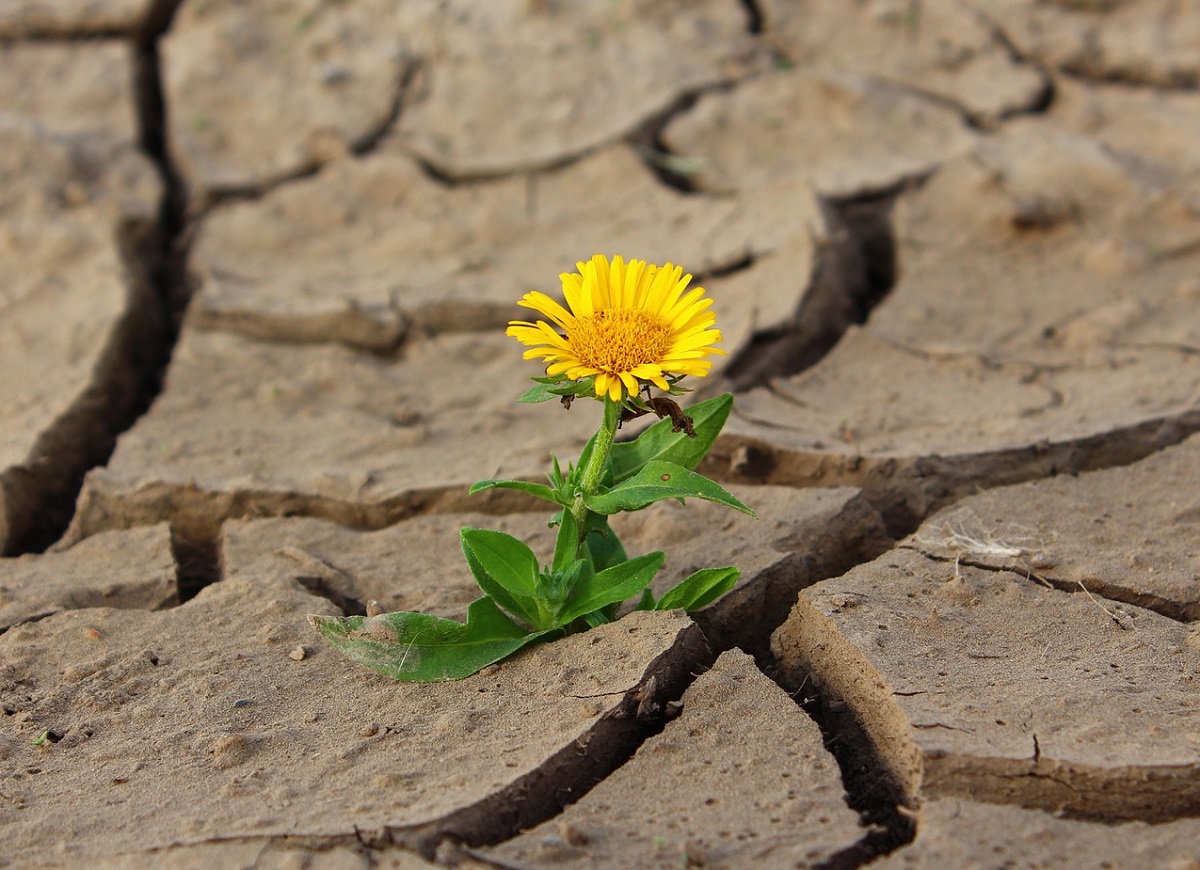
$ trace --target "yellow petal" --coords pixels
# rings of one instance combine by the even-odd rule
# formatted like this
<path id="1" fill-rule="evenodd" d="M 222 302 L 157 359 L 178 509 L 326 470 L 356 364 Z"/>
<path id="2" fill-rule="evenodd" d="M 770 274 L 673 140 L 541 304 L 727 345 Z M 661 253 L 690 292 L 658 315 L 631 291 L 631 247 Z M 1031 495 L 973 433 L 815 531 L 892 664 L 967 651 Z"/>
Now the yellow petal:
<path id="1" fill-rule="evenodd" d="M 590 288 L 592 303 L 592 311 L 607 309 L 614 306 L 611 296 L 609 280 L 609 262 L 603 255 L 595 254 L 583 271 L 585 296 Z"/>
<path id="2" fill-rule="evenodd" d="M 702 332 L 676 340 L 672 345 L 670 352 L 673 354 L 682 351 L 687 351 L 696 350 L 720 341 L 721 339 L 719 332 L 714 334 L 715 331 Z"/>
<path id="3" fill-rule="evenodd" d="M 693 275 L 689 274 L 679 277 L 679 274 L 682 270 L 677 267 L 672 276 L 674 282 L 673 286 L 668 287 L 661 305 L 661 311 L 670 311 L 674 309 L 679 299 L 690 283 Z"/>
<path id="4" fill-rule="evenodd" d="M 625 298 L 625 280 L 627 269 L 622 256 L 613 256 L 607 279 L 611 307 L 622 308 L 628 307 Z"/>
<path id="5" fill-rule="evenodd" d="M 690 288 L 692 276 L 670 262 L 660 267 L 643 260 L 595 254 L 589 260 L 576 263 L 578 272 L 560 274 L 566 306 L 540 291 L 527 292 L 519 303 L 541 314 L 546 320 L 510 320 L 506 333 L 526 345 L 525 358 L 542 360 L 548 372 L 574 381 L 594 376 L 596 395 L 619 399 L 651 383 L 663 390 L 669 389 L 668 375 L 706 374 L 713 364 L 706 358 L 725 353 L 713 345 L 721 341 L 721 333 L 715 328 L 716 316 L 703 288 Z M 597 315 L 600 311 L 610 312 L 601 320 Z"/>
<path id="6" fill-rule="evenodd" d="M 522 306 L 535 309 L 551 319 L 564 330 L 568 329 L 575 318 L 555 300 L 545 294 L 538 291 L 531 291 L 518 303 Z"/>
<path id="7" fill-rule="evenodd" d="M 630 373 L 639 378 L 646 379 L 661 375 L 662 371 L 660 366 L 656 364 L 642 364 L 631 369 Z"/>
<path id="8" fill-rule="evenodd" d="M 656 267 L 647 264 L 645 260 L 635 260 L 630 266 L 637 265 L 636 277 L 633 283 L 633 305 L 644 310 L 655 310 L 647 307 L 649 292 Z"/>
<path id="9" fill-rule="evenodd" d="M 590 305 L 584 303 L 583 280 L 581 274 L 563 273 L 560 278 L 564 296 L 570 309 L 576 316 L 590 317 L 593 312 Z"/>

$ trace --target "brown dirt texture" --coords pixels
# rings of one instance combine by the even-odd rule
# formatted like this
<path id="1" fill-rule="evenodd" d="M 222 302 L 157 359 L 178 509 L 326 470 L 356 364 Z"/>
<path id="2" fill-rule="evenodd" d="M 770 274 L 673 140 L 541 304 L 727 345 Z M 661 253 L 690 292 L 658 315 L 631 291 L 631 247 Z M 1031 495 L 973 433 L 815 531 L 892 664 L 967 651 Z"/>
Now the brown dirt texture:
<path id="1" fill-rule="evenodd" d="M 1094 868 L 1200 868 L 1200 4 L 1167 0 L 611 0 L 9 0 L 0 14 L 0 867 L 201 868 Z M 513 401 L 538 371 L 503 330 L 527 290 L 557 294 L 557 275 L 597 253 L 681 264 L 712 296 L 725 351 L 688 401 L 734 392 L 733 415 L 701 469 L 758 511 L 758 520 L 705 503 L 663 502 L 613 521 L 630 554 L 666 551 L 657 593 L 703 566 L 739 565 L 739 584 L 697 614 L 645 612 L 520 653 L 458 683 L 397 684 L 326 647 L 306 617 L 413 609 L 460 620 L 477 592 L 458 550 L 461 527 L 504 529 L 548 561 L 554 536 L 533 500 L 507 490 L 468 495 L 475 480 L 541 477 L 552 455 L 573 459 L 600 421 L 594 403 L 522 405 Z"/>

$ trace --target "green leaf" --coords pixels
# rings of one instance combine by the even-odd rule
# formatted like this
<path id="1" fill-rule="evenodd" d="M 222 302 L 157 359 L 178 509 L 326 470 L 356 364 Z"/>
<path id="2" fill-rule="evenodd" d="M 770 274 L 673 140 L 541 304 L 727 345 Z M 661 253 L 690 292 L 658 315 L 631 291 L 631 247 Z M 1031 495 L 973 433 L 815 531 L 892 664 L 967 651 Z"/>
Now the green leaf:
<path id="1" fill-rule="evenodd" d="M 519 395 L 517 399 L 517 403 L 538 403 L 547 401 L 557 398 L 561 398 L 559 394 L 552 392 L 552 388 L 550 384 L 539 383 Z"/>
<path id="2" fill-rule="evenodd" d="M 539 586 L 539 567 L 536 557 L 527 545 L 515 538 L 499 531 L 464 528 L 460 530 L 460 540 L 466 561 L 480 588 L 498 604 L 510 613 L 535 628 L 547 628 L 544 611 L 540 605 Z"/>
<path id="3" fill-rule="evenodd" d="M 574 516 L 570 510 L 565 509 L 557 515 L 559 524 L 552 564 L 552 569 L 556 572 L 563 572 L 577 560 L 579 555 L 579 528 Z"/>
<path id="4" fill-rule="evenodd" d="M 734 567 L 702 569 L 694 573 L 668 591 L 653 605 L 652 609 L 659 610 L 683 609 L 687 611 L 694 611 L 703 608 L 733 588 L 740 576 L 740 570 Z"/>
<path id="5" fill-rule="evenodd" d="M 568 564 L 566 568 L 560 571 L 551 570 L 544 572 L 541 578 L 540 594 L 542 611 L 546 614 L 542 621 L 543 629 L 559 625 L 555 615 L 570 598 L 573 591 L 582 578 L 589 577 L 594 573 L 586 559 L 580 559 Z"/>
<path id="6" fill-rule="evenodd" d="M 639 593 L 646 587 L 663 564 L 664 556 L 663 552 L 654 552 L 603 570 L 577 583 L 574 596 L 558 615 L 559 625 L 566 625 L 578 618 L 611 604 L 618 603 Z"/>
<path id="7" fill-rule="evenodd" d="M 562 490 L 565 478 L 564 478 L 558 457 L 552 453 L 551 456 L 552 464 L 552 468 L 547 476 L 556 492 Z"/>
<path id="8" fill-rule="evenodd" d="M 613 621 L 611 620 L 604 610 L 597 610 L 583 615 L 583 617 L 589 628 L 596 628 L 609 623 Z"/>
<path id="9" fill-rule="evenodd" d="M 563 504 L 558 492 L 554 489 L 544 484 L 522 481 L 495 479 L 477 482 L 471 486 L 469 493 L 473 494 L 490 489 L 497 488 L 510 489 L 525 492 L 556 504 Z"/>
<path id="10" fill-rule="evenodd" d="M 655 460 L 668 461 L 692 470 L 708 453 L 720 432 L 733 406 L 733 396 L 727 393 L 684 410 L 692 417 L 696 438 L 690 438 L 680 432 L 672 432 L 672 422 L 668 419 L 661 420 L 644 430 L 635 440 L 613 443 L 610 456 L 613 479 L 617 484 L 633 475 L 648 462 Z"/>
<path id="11" fill-rule="evenodd" d="M 643 590 L 642 595 L 635 609 L 636 610 L 646 611 L 655 609 L 655 601 L 651 592 L 648 588 Z"/>
<path id="12" fill-rule="evenodd" d="M 330 644 L 358 663 L 397 680 L 427 682 L 460 679 L 471 675 L 544 636 L 546 632 L 531 633 L 507 617 L 492 600 L 483 597 L 469 605 L 466 624 L 421 613 L 398 612 L 369 617 L 358 616 L 344 617 L 310 616 L 309 621 Z"/>
<path id="13" fill-rule="evenodd" d="M 670 498 L 696 497 L 722 504 L 752 516 L 757 516 L 751 509 L 718 484 L 675 463 L 655 460 L 648 463 L 634 476 L 608 490 L 585 496 L 584 503 L 591 510 L 604 515 L 636 510 L 658 501 Z"/>
<path id="14" fill-rule="evenodd" d="M 533 378 L 536 384 L 518 397 L 517 402 L 522 403 L 538 403 L 566 396 L 595 395 L 594 376 L 576 380 L 569 379 L 564 376 L 549 378 Z"/>

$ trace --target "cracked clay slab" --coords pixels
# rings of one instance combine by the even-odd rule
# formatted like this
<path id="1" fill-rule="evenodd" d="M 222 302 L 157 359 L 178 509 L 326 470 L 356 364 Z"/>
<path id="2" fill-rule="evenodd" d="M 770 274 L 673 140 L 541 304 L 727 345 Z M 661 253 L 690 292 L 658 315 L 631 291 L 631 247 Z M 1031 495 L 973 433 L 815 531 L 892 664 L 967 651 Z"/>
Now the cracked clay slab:
<path id="1" fill-rule="evenodd" d="M 520 405 L 514 401 L 531 373 L 515 342 L 503 335 L 451 334 L 412 344 L 398 360 L 360 353 L 336 345 L 296 346 L 261 342 L 228 333 L 186 330 L 175 352 L 166 387 L 147 415 L 121 437 L 109 465 L 89 473 L 75 520 L 75 534 L 83 536 L 99 529 L 145 524 L 169 515 L 187 537 L 214 540 L 221 519 L 248 513 L 302 513 L 328 517 L 349 526 L 377 528 L 435 506 L 444 510 L 466 499 L 466 488 L 475 481 L 501 476 L 543 476 L 551 451 L 574 457 L 597 426 L 597 410 L 590 402 L 566 411 L 556 404 Z M 467 509 L 490 501 L 478 495 L 461 505 Z"/>
<path id="2" fill-rule="evenodd" d="M 307 842 L 282 836 L 275 838 L 248 838 L 186 844 L 177 844 L 88 859 L 88 867 L 97 870 L 141 870 L 151 865 L 158 870 L 209 870 L 213 868 L 252 868 L 256 870 L 288 870 L 299 867 L 309 870 L 428 870 L 445 865 L 426 860 L 418 853 L 399 847 L 361 842 L 351 837 L 313 838 Z M 52 861 L 40 859 L 39 867 L 68 869 L 79 865 L 71 860 Z M 458 866 L 468 870 L 484 870 L 484 865 L 457 854 Z"/>
<path id="3" fill-rule="evenodd" d="M 5 112 L 33 121 L 52 134 L 90 139 L 91 149 L 103 144 L 133 145 L 138 137 L 136 112 L 132 83 L 135 61 L 134 50 L 123 41 L 112 39 L 71 42 L 16 41 L 0 45 L 0 87 Z M 5 3 L 3 9 L 8 11 L 15 4 Z"/>
<path id="4" fill-rule="evenodd" d="M 792 65 L 843 70 L 894 83 L 934 101 L 952 106 L 976 124 L 992 126 L 1011 115 L 1032 110 L 1045 99 L 1048 85 L 1037 69 L 1016 57 L 995 27 L 970 4 L 954 0 L 924 0 L 918 3 L 896 0 L 868 3 L 799 5 L 783 0 L 767 0 L 762 4 L 764 31 Z"/>
<path id="5" fill-rule="evenodd" d="M 618 144 L 554 171 L 454 187 L 434 180 L 409 157 L 388 149 L 360 159 L 336 160 L 311 177 L 283 185 L 259 199 L 218 206 L 202 220 L 191 260 L 200 280 L 191 315 L 193 324 L 290 342 L 337 342 L 370 350 L 390 352 L 409 335 L 492 330 L 502 332 L 508 320 L 530 316 L 516 302 L 532 288 L 560 297 L 558 275 L 596 252 L 677 264 L 696 276 L 726 267 L 745 257 L 786 247 L 799 273 L 792 286 L 713 294 L 721 313 L 725 349 L 732 355 L 748 340 L 750 323 L 741 323 L 743 313 L 770 305 L 791 314 L 798 306 L 808 282 L 807 260 L 824 226 L 815 198 L 801 191 L 771 217 L 774 236 L 764 232 L 763 221 L 740 202 L 702 200 L 664 187 L 628 146 Z M 772 328 L 780 316 L 759 316 L 756 328 Z M 598 188 L 609 192 L 598 200 L 592 195 Z"/>
<path id="6" fill-rule="evenodd" d="M 162 186 L 154 167 L 135 147 L 129 51 L 116 43 L 98 42 L 75 46 L 9 46 L 3 49 L 4 77 L 20 85 L 6 90 L 6 120 L 0 132 L 0 279 L 0 316 L 6 336 L 0 347 L 0 529 L 0 553 L 23 549 L 49 525 L 66 524 L 67 516 L 56 516 L 71 496 L 80 474 L 101 459 L 112 439 L 112 422 L 136 402 L 139 356 L 151 345 L 158 309 L 142 265 L 128 261 L 152 233 Z"/>
<path id="7" fill-rule="evenodd" d="M 740 395 L 720 440 L 706 461 L 709 471 L 728 480 L 811 486 L 860 486 L 892 528 L 910 527 L 931 510 L 983 486 L 1010 484 L 1045 475 L 1136 460 L 1200 428 L 1200 414 L 1191 398 L 1200 388 L 1200 359 L 1173 351 L 1151 350 L 1121 354 L 1107 361 L 1042 372 L 1023 362 L 998 364 L 970 356 L 933 357 L 880 340 L 865 329 L 852 328 L 820 365 L 794 377 Z"/>
<path id="8" fill-rule="evenodd" d="M 164 98 L 171 109 L 167 117 L 174 154 L 195 208 L 203 207 L 214 194 L 260 190 L 285 178 L 307 172 L 377 138 L 393 120 L 414 51 L 404 33 L 432 7 L 432 3 L 393 4 L 377 0 L 343 4 L 312 4 L 283 0 L 247 4 L 228 0 L 182 5 L 162 43 Z"/>
<path id="9" fill-rule="evenodd" d="M 1195 864 L 1200 833 L 1200 819 L 1186 819 L 1156 824 L 1135 821 L 1116 824 L 1061 818 L 1042 811 L 978 803 L 965 798 L 946 798 L 928 802 L 917 812 L 917 838 L 870 865 L 875 870 L 942 870 L 949 867 L 1089 867 L 1135 870 L 1148 867 L 1187 868 Z"/>
<path id="10" fill-rule="evenodd" d="M 631 556 L 662 549 L 667 560 L 650 587 L 657 597 L 700 568 L 733 565 L 743 572 L 735 588 L 695 616 L 714 648 L 753 644 L 765 624 L 779 624 L 800 588 L 883 552 L 889 542 L 878 516 L 854 489 L 804 490 L 768 486 L 732 488 L 733 493 L 760 513 L 759 520 L 700 500 L 662 502 L 640 511 L 614 517 L 613 526 Z M 547 526 L 550 510 L 542 512 L 495 515 L 456 513 L 415 517 L 377 531 L 357 531 L 315 518 L 296 517 L 229 520 L 221 528 L 220 559 L 224 578 L 251 576 L 294 580 L 344 606 L 360 609 L 374 599 L 384 611 L 411 610 L 455 619 L 479 593 L 460 554 L 459 531 L 462 526 L 502 530 L 526 542 L 544 564 L 550 561 L 556 531 Z"/>
<path id="11" fill-rule="evenodd" d="M 555 165 L 598 146 L 618 140 L 690 90 L 730 80 L 744 65 L 750 46 L 742 10 L 722 0 L 699 3 L 531 4 L 518 0 L 485 4 L 418 2 L 396 5 L 378 0 L 310 9 L 292 0 L 247 4 L 223 1 L 184 4 L 164 42 L 164 88 L 172 110 L 169 119 L 183 174 L 200 204 L 216 193 L 257 189 L 310 170 L 346 153 L 369 150 L 395 126 L 399 143 L 442 174 L 455 177 L 501 174 Z M 663 51 L 671 53 L 673 63 L 663 64 Z"/>
<path id="12" fill-rule="evenodd" d="M 760 672 L 751 657 L 735 649 L 724 654 L 683 693 L 680 712 L 659 734 L 649 738 L 626 764 L 560 815 L 487 852 L 523 867 L 585 866 L 595 868 L 710 866 L 764 866 L 813 867 L 852 846 L 866 833 L 847 804 L 836 762 L 824 747 L 819 729 L 791 697 Z"/>
<path id="13" fill-rule="evenodd" d="M 814 585 L 801 594 L 789 620 L 773 635 L 772 646 L 793 685 L 810 678 L 863 729 L 908 801 L 954 796 L 1118 819 L 1162 820 L 1193 812 L 1200 799 L 1200 638 L 1194 627 L 1124 604 L 1119 614 L 1101 598 L 1047 588 L 1023 574 L 934 560 L 908 550 L 896 550 L 839 578 Z"/>
<path id="14" fill-rule="evenodd" d="M 97 534 L 70 548 L 38 555 L 28 554 L 15 558 L 0 559 L 0 633 L 24 622 L 42 619 L 59 611 L 104 607 L 155 610 L 178 603 L 176 571 L 167 524 L 161 524 L 132 530 Z"/>
<path id="15" fill-rule="evenodd" d="M 778 483 L 861 485 L 890 520 L 909 524 L 956 494 L 1048 474 L 1136 460 L 1199 429 L 1200 358 L 1194 353 L 1200 220 L 1174 190 L 1138 173 L 1093 138 L 1015 125 L 1014 129 L 980 142 L 970 155 L 948 161 L 921 188 L 900 194 L 894 209 L 899 281 L 863 327 L 849 330 L 837 346 L 813 368 L 741 395 L 713 460 L 739 479 Z"/>
<path id="16" fill-rule="evenodd" d="M 1200 497 L 1200 436 L 1193 436 L 1181 444 L 1159 451 L 1132 465 L 1073 476 L 1064 475 L 1011 487 L 997 488 L 967 498 L 927 520 L 921 531 L 901 544 L 943 560 L 959 559 L 995 569 L 1030 573 L 1070 592 L 1082 587 L 1105 598 L 1137 605 L 1176 619 L 1191 621 L 1200 620 Z"/>
<path id="17" fill-rule="evenodd" d="M 968 150 L 974 138 L 955 111 L 891 85 L 852 75 L 805 68 L 775 72 L 743 82 L 735 89 L 704 94 L 693 108 L 675 117 L 662 132 L 665 143 L 681 160 L 694 162 L 688 179 L 703 189 L 715 192 L 776 187 L 783 178 L 802 177 L 824 196 L 850 197 L 893 188 L 908 180 L 924 175 L 949 156 Z"/>
<path id="18" fill-rule="evenodd" d="M 73 37 L 120 34 L 133 34 L 146 24 L 153 10 L 161 4 L 151 0 L 6 0 L 0 7 L 0 38 L 17 39 L 29 37 Z"/>
<path id="19" fill-rule="evenodd" d="M 981 6 L 1021 54 L 1043 64 L 1087 79 L 1193 89 L 1200 80 L 1200 20 L 1193 5 L 1165 0 L 1123 0 L 1119 2 L 1042 3 L 1037 0 L 992 0 Z"/>
<path id="20" fill-rule="evenodd" d="M 1083 83 L 1071 78 L 1062 78 L 1056 84 L 1056 98 L 1048 114 L 1053 123 L 1095 138 L 1141 171 L 1178 191 L 1194 212 L 1200 212 L 1200 94 L 1193 90 L 1175 91 L 1157 88 L 1137 88 L 1119 84 Z M 1192 346 L 1200 346 L 1199 339 Z"/>
<path id="21" fill-rule="evenodd" d="M 1200 296 L 1195 277 L 1200 264 L 1200 210 L 1189 203 L 1176 175 L 1159 173 L 1111 148 L 1103 138 L 1024 120 L 991 137 L 979 140 L 971 153 L 947 162 L 923 187 L 900 195 L 894 211 L 898 283 L 872 315 L 868 329 L 887 340 L 937 356 L 974 354 L 998 361 L 1024 360 L 1036 365 L 1060 367 L 1106 361 L 1142 350 L 1187 352 L 1178 321 L 1195 324 L 1189 314 Z"/>
<path id="22" fill-rule="evenodd" d="M 453 683 L 401 684 L 361 668 L 326 646 L 306 622 L 307 613 L 337 614 L 330 603 L 287 581 L 241 577 L 210 586 L 183 606 L 159 612 L 100 609 L 70 611 L 14 628 L 0 637 L 0 696 L 7 714 L 0 723 L 0 815 L 8 861 L 43 859 L 90 863 L 91 858 L 219 840 L 272 840 L 309 837 L 352 844 L 357 836 L 405 843 L 431 857 L 437 840 L 449 833 L 474 841 L 510 835 L 518 826 L 535 824 L 631 750 L 643 716 L 681 692 L 684 675 L 709 661 L 700 629 L 680 614 L 640 613 L 593 631 L 532 648 L 470 679 Z"/>
<path id="23" fill-rule="evenodd" d="M 549 167 L 625 137 L 693 92 L 727 83 L 747 74 L 754 52 L 746 14 L 737 4 L 718 0 L 623 0 L 609 4 L 507 1 L 482 4 L 455 1 L 442 12 L 424 58 L 423 77 L 397 125 L 397 139 L 422 160 L 450 178 L 464 179 Z"/>

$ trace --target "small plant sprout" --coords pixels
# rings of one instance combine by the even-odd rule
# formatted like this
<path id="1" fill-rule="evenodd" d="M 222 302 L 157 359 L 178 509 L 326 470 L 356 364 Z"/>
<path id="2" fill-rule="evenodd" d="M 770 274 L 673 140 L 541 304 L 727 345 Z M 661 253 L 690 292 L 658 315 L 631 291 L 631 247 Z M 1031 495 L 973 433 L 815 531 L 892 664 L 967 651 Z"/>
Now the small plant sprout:
<path id="1" fill-rule="evenodd" d="M 624 609 L 696 611 L 732 589 L 740 573 L 735 567 L 702 568 L 656 599 L 647 587 L 665 560 L 662 551 L 629 557 L 608 521 L 614 513 L 639 510 L 664 499 L 702 498 L 754 516 L 753 511 L 725 489 L 694 471 L 716 440 L 733 406 L 729 393 L 694 405 L 686 414 L 674 399 L 684 393 L 682 379 L 708 375 L 720 338 L 710 300 L 679 267 L 598 255 L 560 276 L 566 306 L 535 290 L 519 302 L 546 319 L 510 322 L 506 333 L 527 347 L 524 358 L 541 360 L 546 370 L 517 401 L 533 404 L 557 399 L 568 409 L 578 399 L 594 399 L 602 405 L 601 424 L 575 463 L 561 464 L 555 456 L 546 483 L 492 479 L 473 485 L 471 493 L 497 488 L 519 490 L 547 501 L 554 512 L 549 524 L 557 529 L 554 551 L 545 563 L 522 541 L 500 531 L 463 528 L 460 537 L 465 563 L 484 594 L 469 605 L 464 623 L 412 611 L 343 617 L 309 617 L 326 640 L 355 661 L 397 680 L 428 682 L 464 678 L 532 643 L 547 641 L 613 621 Z M 660 419 L 631 441 L 614 440 L 621 423 L 650 414 Z"/>

